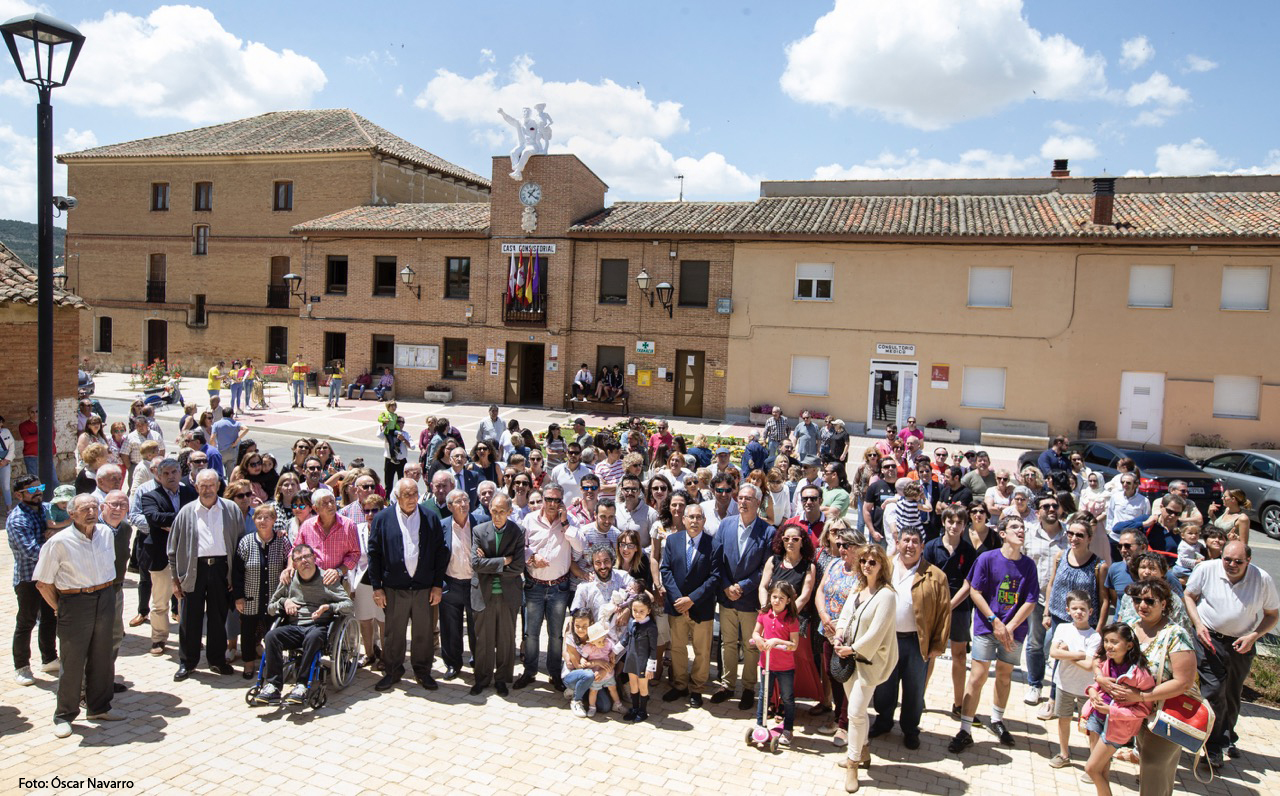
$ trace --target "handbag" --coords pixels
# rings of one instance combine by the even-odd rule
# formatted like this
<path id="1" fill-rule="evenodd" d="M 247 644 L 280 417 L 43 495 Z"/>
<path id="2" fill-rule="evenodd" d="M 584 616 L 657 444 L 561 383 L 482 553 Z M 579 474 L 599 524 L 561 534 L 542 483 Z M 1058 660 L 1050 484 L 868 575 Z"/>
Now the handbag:
<path id="1" fill-rule="evenodd" d="M 1200 759 L 1206 752 L 1206 743 L 1215 721 L 1215 714 L 1211 706 L 1199 694 L 1198 685 L 1193 685 L 1191 691 L 1178 696 L 1166 698 L 1153 713 L 1149 728 L 1152 734 L 1178 745 L 1193 755 L 1192 771 L 1197 780 L 1204 784 L 1212 782 L 1214 774 L 1212 766 L 1205 766 L 1209 771 L 1208 780 L 1200 777 Z M 1164 643 L 1158 648 L 1159 656 L 1153 656 L 1153 669 L 1157 672 L 1163 671 L 1168 655 L 1168 644 Z"/>
<path id="2" fill-rule="evenodd" d="M 828 669 L 832 680 L 842 683 L 846 683 L 855 675 L 858 662 L 870 663 L 856 653 L 847 657 L 842 657 L 833 652 Z M 870 604 L 870 600 L 858 610 L 852 637 L 857 637 L 861 622 L 862 614 Z M 832 642 L 834 647 L 843 635 L 838 631 Z"/>

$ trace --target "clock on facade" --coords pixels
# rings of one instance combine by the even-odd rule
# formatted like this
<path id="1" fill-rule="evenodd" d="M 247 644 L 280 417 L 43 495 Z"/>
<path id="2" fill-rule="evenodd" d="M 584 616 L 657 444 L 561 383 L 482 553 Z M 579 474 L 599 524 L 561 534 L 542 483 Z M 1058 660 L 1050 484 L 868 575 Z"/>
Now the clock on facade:
<path id="1" fill-rule="evenodd" d="M 540 185 L 536 183 L 530 182 L 522 185 L 519 194 L 520 201 L 525 205 L 531 207 L 536 205 L 540 202 L 542 195 L 542 189 Z"/>

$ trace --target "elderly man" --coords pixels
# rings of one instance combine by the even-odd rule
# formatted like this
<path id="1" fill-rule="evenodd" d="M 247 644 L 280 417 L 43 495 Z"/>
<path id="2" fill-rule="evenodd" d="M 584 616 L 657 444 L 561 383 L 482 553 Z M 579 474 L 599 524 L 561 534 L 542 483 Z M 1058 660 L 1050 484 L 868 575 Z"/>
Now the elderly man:
<path id="1" fill-rule="evenodd" d="M 669 702 L 687 696 L 690 708 L 702 707 L 702 692 L 708 680 L 716 601 L 716 588 L 720 579 L 715 545 L 711 534 L 705 532 L 706 516 L 701 505 L 692 502 L 684 510 L 685 533 L 672 533 L 665 539 L 660 566 L 660 576 L 666 595 L 665 609 L 670 625 L 673 688 L 664 694 L 663 700 Z M 691 642 L 694 649 L 694 661 L 690 672 L 688 648 Z"/>
<path id="2" fill-rule="evenodd" d="M 100 466 L 95 475 L 96 487 L 91 493 L 100 504 L 105 500 L 107 493 L 122 488 L 124 477 L 124 472 L 120 466 L 108 463 Z"/>
<path id="3" fill-rule="evenodd" d="M 929 663 L 946 649 L 950 630 L 950 590 L 946 576 L 939 568 L 922 559 L 924 544 L 918 528 L 901 529 L 897 542 L 897 554 L 893 562 L 891 582 L 897 596 L 896 623 L 898 651 L 898 663 L 887 680 L 876 688 L 873 701 L 877 717 L 869 730 L 869 738 L 887 734 L 892 727 L 894 712 L 901 694 L 900 724 L 904 735 L 904 746 L 911 751 L 920 748 L 920 720 L 923 713 Z"/>
<path id="4" fill-rule="evenodd" d="M 1138 493 L 1138 476 L 1133 473 L 1124 473 L 1120 479 L 1121 489 L 1112 493 L 1107 501 L 1105 519 L 1109 536 L 1113 542 L 1117 540 L 1120 532 L 1129 528 L 1139 528 L 1151 512 L 1149 499 Z"/>
<path id="5" fill-rule="evenodd" d="M 339 585 L 325 583 L 315 562 L 315 552 L 309 545 L 301 543 L 292 549 L 290 556 L 291 568 L 296 574 L 289 581 L 278 586 L 267 607 L 268 614 L 284 616 L 285 621 L 268 632 L 264 640 L 264 685 L 254 699 L 255 704 L 270 704 L 280 701 L 283 684 L 283 653 L 285 649 L 302 648 L 302 656 L 298 669 L 299 673 L 309 673 L 316 658 L 323 650 L 333 616 L 351 614 L 354 603 Z M 302 705 L 307 695 L 306 674 L 300 674 L 299 680 L 284 701 Z"/>
<path id="6" fill-rule="evenodd" d="M 742 649 L 742 694 L 738 707 L 745 711 L 754 707 L 754 691 L 757 681 L 759 652 L 750 642 L 760 608 L 758 592 L 765 561 L 771 556 L 774 530 L 758 513 L 761 497 L 760 491 L 754 484 L 746 483 L 739 488 L 737 495 L 739 516 L 724 519 L 714 538 L 719 593 L 723 687 L 712 696 L 712 703 L 720 703 L 732 697 L 738 678 L 739 649 Z"/>
<path id="7" fill-rule="evenodd" d="M 27 686 L 35 684 L 30 665 L 30 633 L 38 626 L 38 644 L 44 672 L 57 672 L 59 664 L 57 654 L 56 619 L 50 605 L 42 598 L 33 574 L 43 545 L 55 533 L 46 529 L 48 513 L 42 501 L 44 486 L 35 474 L 25 474 L 16 480 L 14 487 L 18 495 L 18 504 L 6 517 L 6 530 L 14 561 L 13 581 L 17 604 L 13 641 L 14 680 L 20 685 Z"/>
<path id="8" fill-rule="evenodd" d="M 819 443 L 820 431 L 817 425 L 812 422 L 809 410 L 804 410 L 801 415 L 800 421 L 794 429 L 793 436 L 795 443 L 796 457 L 803 460 L 809 457 L 817 458 L 819 451 Z"/>
<path id="9" fill-rule="evenodd" d="M 1184 595 L 1186 611 L 1196 631 L 1197 660 L 1202 694 L 1214 709 L 1215 721 L 1206 743 L 1207 759 L 1212 768 L 1223 766 L 1223 753 L 1237 757 L 1234 728 L 1239 715 L 1242 690 L 1256 652 L 1255 643 L 1274 628 L 1280 615 L 1280 597 L 1271 574 L 1251 564 L 1251 549 L 1241 541 L 1231 541 L 1224 547 L 1221 559 L 1202 562 L 1194 569 L 1188 581 Z"/>
<path id="10" fill-rule="evenodd" d="M 548 645 L 546 664 L 553 690 L 562 691 L 564 687 L 561 679 L 563 646 L 563 624 L 569 601 L 569 576 L 574 553 L 581 553 L 582 545 L 578 535 L 567 533 L 563 500 L 564 493 L 558 484 L 548 484 L 542 489 L 543 501 L 542 511 L 526 516 L 524 610 L 524 626 L 525 636 L 523 652 L 524 671 L 514 684 L 517 689 L 530 685 L 536 676 L 540 656 L 539 639 L 544 619 L 547 625 Z"/>
<path id="11" fill-rule="evenodd" d="M 57 617 L 58 646 L 61 652 L 61 663 L 54 720 L 54 734 L 63 739 L 72 733 L 71 723 L 79 714 L 82 684 L 90 721 L 117 721 L 125 718 L 110 711 L 113 694 L 114 658 L 112 652 L 113 614 L 116 604 L 113 586 L 115 575 L 115 541 L 113 532 L 98 523 L 98 502 L 88 494 L 75 496 L 69 505 L 72 525 L 60 531 L 45 543 L 33 574 L 36 586 Z"/>
<path id="12" fill-rule="evenodd" d="M 488 407 L 488 417 L 480 422 L 476 435 L 476 442 L 486 442 L 494 450 L 500 449 L 499 443 L 506 429 L 506 424 L 499 418 L 499 407 L 495 404 Z"/>
<path id="13" fill-rule="evenodd" d="M 772 456 L 776 454 L 782 441 L 790 437 L 790 429 L 780 407 L 774 406 L 771 410 L 771 417 L 766 421 L 762 435 L 768 455 Z"/>
<path id="14" fill-rule="evenodd" d="M 243 514 L 233 501 L 217 497 L 219 478 L 215 471 L 206 468 L 196 475 L 195 482 L 198 498 L 178 511 L 168 537 L 167 551 L 175 596 L 183 601 L 179 633 L 180 665 L 173 678 L 176 683 L 186 680 L 200 660 L 202 634 L 207 620 L 208 632 L 206 654 L 210 670 L 222 675 L 231 675 L 235 670 L 226 662 L 227 642 L 226 622 L 232 588 L 230 557 L 244 528 Z"/>
<path id="15" fill-rule="evenodd" d="M 438 686 L 431 673 L 434 656 L 434 640 L 438 606 L 442 598 L 446 568 L 450 559 L 439 519 L 418 504 L 418 488 L 413 480 L 402 478 L 392 491 L 395 504 L 380 511 L 370 522 L 368 551 L 369 563 L 368 573 L 375 603 L 386 612 L 383 653 L 386 675 L 374 686 L 379 692 L 391 689 L 403 677 L 407 626 L 412 619 L 412 639 L 410 662 L 417 680 L 426 690 L 435 690 Z"/>
<path id="16" fill-rule="evenodd" d="M 361 554 L 358 531 L 354 522 L 338 514 L 335 497 L 331 491 L 326 490 L 313 493 L 311 502 L 316 515 L 303 522 L 298 532 L 297 543 L 308 545 L 314 549 L 316 566 L 320 567 L 325 584 L 332 585 L 348 575 L 358 565 Z M 282 582 L 292 575 L 293 569 L 289 566 L 282 575 Z"/>
<path id="17" fill-rule="evenodd" d="M 181 483 L 181 469 L 176 459 L 164 458 L 154 468 L 156 488 L 141 495 L 139 502 L 139 511 L 146 521 L 147 535 L 142 547 L 152 586 L 149 616 L 151 627 L 151 655 L 158 656 L 164 653 L 170 631 L 169 604 L 173 589 L 168 550 L 169 538 L 176 516 L 182 508 L 197 500 L 198 494 L 195 488 Z"/>
<path id="18" fill-rule="evenodd" d="M 515 618 L 520 609 L 522 592 L 521 577 L 525 569 L 525 538 L 520 526 L 511 520 L 512 501 L 505 493 L 497 493 L 490 503 L 491 521 L 473 528 L 472 540 L 475 550 L 472 560 L 473 575 L 471 587 L 472 607 L 476 614 L 476 646 L 473 652 L 475 660 L 475 682 L 468 694 L 478 696 L 491 682 L 500 696 L 507 696 L 514 668 L 515 650 Z"/>
<path id="19" fill-rule="evenodd" d="M 491 519 L 489 512 L 489 505 L 497 490 L 497 484 L 489 479 L 480 482 L 476 489 L 477 505 L 470 511 L 471 521 L 476 525 L 487 522 Z"/>
<path id="20" fill-rule="evenodd" d="M 469 498 L 463 490 L 455 489 L 448 494 L 445 501 L 451 513 L 442 522 L 442 534 L 447 553 L 447 561 L 444 574 L 442 599 L 439 608 L 440 624 L 441 656 L 445 665 L 443 679 L 447 681 L 456 678 L 462 666 L 462 638 L 465 619 L 469 650 L 475 652 L 475 618 L 471 606 L 471 583 L 474 572 L 471 562 L 474 549 L 472 538 L 474 527 L 488 521 L 487 506 L 493 494 L 484 499 L 486 511 L 483 520 L 477 520 L 475 512 L 469 512 Z M 482 491 L 485 484 L 493 485 L 487 481 L 481 484 Z"/>
<path id="21" fill-rule="evenodd" d="M 432 476 L 430 485 L 431 493 L 422 500 L 422 507 L 436 516 L 437 520 L 442 520 L 449 515 L 446 498 L 451 490 L 462 487 L 455 479 L 450 470 L 439 470 Z"/>
<path id="22" fill-rule="evenodd" d="M 100 519 L 101 526 L 111 531 L 114 540 L 115 554 L 115 578 L 113 582 L 116 605 L 113 612 L 112 653 L 113 664 L 118 658 L 119 650 L 124 637 L 124 586 L 125 574 L 129 559 L 134 529 L 126 519 L 129 511 L 129 499 L 126 493 L 117 488 L 108 492 L 101 504 Z M 127 690 L 123 683 L 115 683 L 113 687 L 116 692 Z"/>
<path id="23" fill-rule="evenodd" d="M 719 475 L 730 475 L 736 478 L 741 476 L 740 470 L 732 465 L 731 460 L 731 451 L 726 447 L 720 446 L 715 451 L 715 457 L 711 463 L 710 468 L 713 477 Z"/>

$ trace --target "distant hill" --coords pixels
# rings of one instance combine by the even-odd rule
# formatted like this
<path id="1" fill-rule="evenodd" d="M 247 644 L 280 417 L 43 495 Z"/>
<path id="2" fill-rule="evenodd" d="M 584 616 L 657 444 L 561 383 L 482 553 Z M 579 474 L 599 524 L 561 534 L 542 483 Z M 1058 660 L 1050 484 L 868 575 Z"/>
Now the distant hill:
<path id="1" fill-rule="evenodd" d="M 2 242 L 26 263 L 34 269 L 37 265 L 38 255 L 37 224 L 15 220 L 0 219 L 0 242 Z M 56 258 L 63 253 L 65 234 L 65 228 L 54 226 L 54 254 Z M 61 262 L 55 258 L 55 267 L 59 266 Z"/>

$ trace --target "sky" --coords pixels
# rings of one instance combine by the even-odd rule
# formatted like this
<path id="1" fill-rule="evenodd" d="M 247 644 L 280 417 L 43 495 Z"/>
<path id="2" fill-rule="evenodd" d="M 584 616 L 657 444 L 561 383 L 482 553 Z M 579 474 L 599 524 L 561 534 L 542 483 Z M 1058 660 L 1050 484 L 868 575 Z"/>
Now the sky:
<path id="1" fill-rule="evenodd" d="M 371 6 L 318 0 L 191 4 L 0 1 L 0 20 L 38 10 L 76 26 L 88 39 L 68 84 L 53 93 L 55 148 L 59 153 L 174 132 L 283 109 L 348 108 L 446 160 L 489 177 L 491 156 L 509 151 L 515 134 L 497 114 L 542 102 L 554 120 L 552 152 L 573 152 L 610 186 L 607 200 L 675 200 L 683 186 L 685 200 L 742 200 L 758 196 L 760 180 L 1047 176 L 1054 158 L 1069 158 L 1074 176 L 1280 172 L 1275 76 L 1280 58 L 1274 43 L 1280 4 L 1251 0 L 1210 6 L 1189 0 L 1078 0 L 1070 3 L 1012 0 L 834 0 L 608 3 L 567 0 L 536 3 L 384 0 Z M 0 218 L 35 220 L 35 95 L 6 58 L 0 63 Z M 58 166 L 55 193 L 65 189 L 65 171 Z"/>

